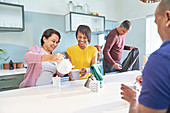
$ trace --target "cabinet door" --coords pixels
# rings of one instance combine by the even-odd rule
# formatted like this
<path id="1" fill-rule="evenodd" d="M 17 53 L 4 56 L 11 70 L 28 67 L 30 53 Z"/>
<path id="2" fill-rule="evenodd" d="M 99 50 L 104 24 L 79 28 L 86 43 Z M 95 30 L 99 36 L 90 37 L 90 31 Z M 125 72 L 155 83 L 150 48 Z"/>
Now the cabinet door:
<path id="1" fill-rule="evenodd" d="M 0 79 L 0 91 L 10 90 L 11 89 L 15 89 L 19 88 L 20 83 L 22 82 L 24 78 L 24 74 L 19 74 L 17 75 L 13 75 L 1 76 Z"/>
<path id="2" fill-rule="evenodd" d="M 99 16 L 86 14 L 80 13 L 71 12 L 65 16 L 65 28 L 66 32 L 75 31 L 76 31 L 79 25 L 88 25 L 91 29 L 92 32 L 104 32 L 105 30 L 105 17 L 103 16 Z"/>
<path id="3" fill-rule="evenodd" d="M 0 31 L 23 31 L 24 29 L 24 7 L 23 5 L 13 4 L 0 2 Z"/>

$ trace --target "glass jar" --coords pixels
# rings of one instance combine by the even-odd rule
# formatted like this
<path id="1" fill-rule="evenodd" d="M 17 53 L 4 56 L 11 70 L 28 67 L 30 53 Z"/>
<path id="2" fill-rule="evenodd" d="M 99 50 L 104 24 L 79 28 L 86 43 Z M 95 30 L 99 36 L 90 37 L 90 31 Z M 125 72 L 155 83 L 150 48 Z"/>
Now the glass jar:
<path id="1" fill-rule="evenodd" d="M 87 3 L 85 5 L 84 3 L 83 9 L 84 13 L 89 14 L 89 7 Z"/>
<path id="2" fill-rule="evenodd" d="M 82 7 L 81 5 L 76 5 L 75 10 L 77 12 L 82 13 L 83 12 Z"/>

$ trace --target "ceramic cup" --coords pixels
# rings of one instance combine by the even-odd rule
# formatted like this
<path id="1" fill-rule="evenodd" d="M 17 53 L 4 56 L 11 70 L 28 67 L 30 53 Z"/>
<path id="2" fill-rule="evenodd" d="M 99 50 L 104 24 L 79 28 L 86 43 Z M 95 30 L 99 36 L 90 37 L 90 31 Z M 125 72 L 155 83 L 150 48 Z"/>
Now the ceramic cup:
<path id="1" fill-rule="evenodd" d="M 73 69 L 75 70 L 71 70 L 72 78 L 74 80 L 78 80 L 80 76 L 79 75 L 79 70 L 77 69 Z"/>
<path id="2" fill-rule="evenodd" d="M 52 78 L 53 82 L 53 87 L 58 87 L 58 89 L 61 85 L 61 78 L 57 76 Z"/>

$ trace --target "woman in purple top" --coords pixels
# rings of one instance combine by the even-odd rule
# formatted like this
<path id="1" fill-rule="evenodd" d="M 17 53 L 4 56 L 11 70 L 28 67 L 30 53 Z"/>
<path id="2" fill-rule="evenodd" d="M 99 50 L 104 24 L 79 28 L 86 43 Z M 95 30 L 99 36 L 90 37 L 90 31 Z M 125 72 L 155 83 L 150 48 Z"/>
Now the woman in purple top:
<path id="1" fill-rule="evenodd" d="M 60 42 L 60 37 L 61 39 L 60 33 L 55 30 L 51 29 L 47 29 L 43 34 L 41 40 L 41 47 L 34 45 L 30 48 L 24 56 L 24 60 L 27 64 L 28 65 L 26 73 L 24 77 L 24 79 L 22 83 L 20 84 L 20 88 L 29 87 L 38 85 L 42 85 L 49 84 L 52 80 L 53 73 L 54 74 L 56 74 L 60 76 L 64 76 L 58 72 L 57 72 L 55 64 L 54 65 L 53 61 L 57 61 L 60 62 L 64 57 L 64 55 L 58 53 L 52 54 L 52 51 L 57 47 L 59 42 Z M 47 70 L 47 67 L 51 67 L 49 68 Z M 47 81 L 49 82 L 44 82 Z M 51 77 L 51 81 L 50 79 Z"/>

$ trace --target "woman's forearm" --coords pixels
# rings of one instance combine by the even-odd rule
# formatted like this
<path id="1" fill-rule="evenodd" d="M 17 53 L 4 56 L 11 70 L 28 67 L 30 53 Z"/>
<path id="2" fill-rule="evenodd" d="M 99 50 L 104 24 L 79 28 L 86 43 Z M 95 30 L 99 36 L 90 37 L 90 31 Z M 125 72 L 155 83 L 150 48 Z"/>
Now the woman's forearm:
<path id="1" fill-rule="evenodd" d="M 24 56 L 24 61 L 27 63 L 40 63 L 41 61 L 41 56 L 43 56 L 39 53 L 34 53 L 30 51 L 31 52 L 27 52 Z"/>
<path id="2" fill-rule="evenodd" d="M 50 54 L 46 55 L 47 54 L 43 54 L 41 58 L 42 63 L 43 62 L 46 61 L 54 61 L 53 58 L 54 57 Z"/>
<path id="3" fill-rule="evenodd" d="M 90 66 L 91 65 L 98 63 L 97 62 L 97 55 L 96 55 L 92 58 Z"/>

